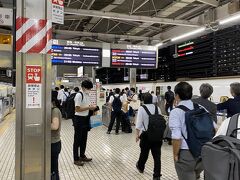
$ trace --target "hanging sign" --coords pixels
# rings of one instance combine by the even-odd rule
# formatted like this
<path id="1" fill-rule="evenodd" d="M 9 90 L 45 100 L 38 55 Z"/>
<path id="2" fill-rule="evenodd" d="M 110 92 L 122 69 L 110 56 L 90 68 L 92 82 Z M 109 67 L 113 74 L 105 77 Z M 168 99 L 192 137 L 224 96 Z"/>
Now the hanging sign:
<path id="1" fill-rule="evenodd" d="M 12 9 L 6 8 L 0 8 L 0 25 L 11 26 L 13 25 L 13 13 Z"/>
<path id="2" fill-rule="evenodd" d="M 64 0 L 52 0 L 52 22 L 55 23 L 60 24 L 64 24 Z"/>
<path id="3" fill-rule="evenodd" d="M 97 91 L 95 90 L 91 90 L 89 93 L 91 105 L 97 105 Z"/>
<path id="4" fill-rule="evenodd" d="M 41 108 L 42 96 L 42 87 L 41 83 L 42 79 L 42 71 L 41 66 L 33 65 L 35 66 L 26 66 L 26 108 L 31 109 Z"/>

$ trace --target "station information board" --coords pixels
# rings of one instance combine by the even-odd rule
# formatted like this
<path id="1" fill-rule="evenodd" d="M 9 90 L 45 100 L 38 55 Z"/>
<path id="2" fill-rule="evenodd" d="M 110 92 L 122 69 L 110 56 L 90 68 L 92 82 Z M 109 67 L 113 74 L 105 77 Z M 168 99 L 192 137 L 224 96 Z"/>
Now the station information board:
<path id="1" fill-rule="evenodd" d="M 155 47 L 148 46 L 142 47 L 144 46 L 127 45 L 126 48 L 127 49 L 119 48 L 112 48 L 111 51 L 111 66 L 114 67 L 121 67 L 140 68 L 156 68 L 157 64 L 156 58 L 157 60 L 157 52 L 155 48 Z"/>
<path id="2" fill-rule="evenodd" d="M 68 43 L 64 44 L 59 44 L 53 43 L 52 48 L 52 64 L 55 65 L 70 65 L 89 66 L 101 66 L 102 62 L 102 48 L 98 47 L 90 47 L 86 45 L 88 44 L 81 43 L 75 44 L 77 43 L 70 43 L 68 40 Z"/>

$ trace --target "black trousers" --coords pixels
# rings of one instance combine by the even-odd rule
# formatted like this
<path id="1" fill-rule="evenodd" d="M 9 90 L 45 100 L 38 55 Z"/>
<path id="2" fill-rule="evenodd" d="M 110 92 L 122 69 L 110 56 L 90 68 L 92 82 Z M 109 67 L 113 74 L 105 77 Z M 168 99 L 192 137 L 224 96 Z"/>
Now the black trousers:
<path id="1" fill-rule="evenodd" d="M 61 153 L 61 141 L 60 141 L 56 143 L 52 143 L 51 146 L 51 174 L 54 175 L 56 180 L 59 180 L 60 179 L 59 176 L 58 162 L 60 151 Z"/>
<path id="2" fill-rule="evenodd" d="M 65 118 L 67 117 L 66 107 L 66 103 L 65 100 L 62 104 L 61 109 L 62 107 L 62 117 Z"/>
<path id="3" fill-rule="evenodd" d="M 111 119 L 110 123 L 108 127 L 108 131 L 111 132 L 112 129 L 114 124 L 116 118 L 117 125 L 116 123 L 116 133 L 118 133 L 119 132 L 120 124 L 122 117 L 122 111 L 117 112 L 113 111 L 111 113 Z"/>
<path id="4" fill-rule="evenodd" d="M 74 161 L 79 161 L 81 156 L 83 159 L 85 156 L 86 149 L 87 143 L 88 133 L 89 129 L 89 125 L 86 123 L 90 123 L 89 122 L 87 119 L 87 117 L 79 116 L 75 116 L 74 120 L 73 118 L 74 124 L 73 122 L 74 128 L 74 136 L 73 151 L 73 155 Z M 80 149 L 80 156 L 79 153 L 79 147 Z"/>
<path id="5" fill-rule="evenodd" d="M 147 162 L 150 150 L 151 150 L 152 155 L 154 160 L 154 164 L 153 177 L 160 177 L 161 175 L 161 150 L 162 142 L 157 142 L 155 143 L 149 142 L 147 138 L 141 138 L 140 142 L 140 146 L 141 150 L 140 155 L 138 162 L 138 166 L 140 169 L 140 170 L 144 171 L 146 162 Z"/>
<path id="6" fill-rule="evenodd" d="M 169 104 L 171 103 L 166 103 L 165 110 L 168 117 L 169 115 L 168 109 L 170 108 L 170 112 L 173 108 L 173 103 Z"/>

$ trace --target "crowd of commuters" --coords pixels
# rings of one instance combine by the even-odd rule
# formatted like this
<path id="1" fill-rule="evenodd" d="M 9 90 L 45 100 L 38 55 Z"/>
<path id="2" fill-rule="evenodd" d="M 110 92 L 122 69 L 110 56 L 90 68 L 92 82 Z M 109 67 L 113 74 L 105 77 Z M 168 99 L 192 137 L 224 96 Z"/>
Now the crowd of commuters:
<path id="1" fill-rule="evenodd" d="M 230 92 L 233 97 L 224 102 L 217 105 L 209 100 L 213 92 L 213 87 L 209 84 L 205 83 L 201 85 L 199 91 L 201 96 L 197 98 L 193 98 L 193 88 L 188 82 L 180 82 L 175 87 L 173 93 L 169 85 L 164 97 L 165 101 L 165 114 L 169 115 L 169 121 L 168 126 L 171 131 L 171 136 L 173 148 L 173 156 L 175 167 L 179 180 L 198 180 L 204 169 L 200 155 L 196 155 L 197 150 L 192 150 L 191 138 L 194 138 L 194 132 L 188 132 L 193 130 L 189 126 L 186 119 L 191 118 L 191 112 L 198 111 L 195 109 L 200 109 L 206 113 L 203 117 L 206 122 L 210 120 L 210 131 L 212 127 L 211 137 L 221 135 L 226 135 L 230 121 L 232 116 L 240 112 L 240 83 L 232 83 L 230 86 Z M 157 118 L 161 119 L 163 113 L 159 107 L 158 97 L 152 92 L 144 93 L 140 90 L 138 95 L 135 88 L 126 88 L 122 90 L 117 88 L 108 92 L 106 100 L 111 109 L 111 117 L 108 129 L 107 134 L 111 133 L 115 120 L 116 122 L 116 128 L 115 133 L 119 134 L 120 125 L 122 125 L 122 130 L 131 125 L 136 124 L 136 142 L 140 141 L 140 155 L 136 165 L 137 170 L 143 174 L 150 150 L 154 161 L 153 180 L 160 180 L 161 176 L 161 149 L 163 137 L 161 136 L 158 141 L 153 141 L 154 135 L 151 135 L 150 129 L 154 131 L 152 128 L 160 128 L 158 133 L 163 134 L 165 126 L 156 121 Z M 56 88 L 52 93 L 52 118 L 51 122 L 52 136 L 52 159 L 51 168 L 52 174 L 59 180 L 58 165 L 58 159 L 61 148 L 60 132 L 61 128 L 61 118 L 66 117 L 64 105 L 69 97 L 74 98 L 74 114 L 73 118 L 74 134 L 73 154 L 74 164 L 78 166 L 83 166 L 85 162 L 93 161 L 86 156 L 86 149 L 88 133 L 90 129 L 90 117 L 99 108 L 90 104 L 89 92 L 93 87 L 92 81 L 86 80 L 81 83 L 81 92 L 77 87 L 70 93 L 61 84 L 60 89 Z M 226 110 L 228 119 L 223 122 L 219 129 L 217 129 L 217 111 Z M 129 117 L 131 116 L 136 117 L 131 124 Z M 238 131 L 237 138 L 240 138 L 240 134 Z M 209 178 L 205 173 L 205 179 Z M 240 126 L 240 117 L 238 125 Z"/>

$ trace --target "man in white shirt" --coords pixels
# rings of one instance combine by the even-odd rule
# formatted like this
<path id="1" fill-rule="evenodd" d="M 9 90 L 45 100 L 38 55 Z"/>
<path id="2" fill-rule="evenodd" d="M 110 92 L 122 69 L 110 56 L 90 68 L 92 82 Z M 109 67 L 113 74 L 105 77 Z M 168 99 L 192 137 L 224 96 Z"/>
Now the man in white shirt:
<path id="1" fill-rule="evenodd" d="M 224 120 L 221 125 L 216 134 L 215 137 L 221 135 L 226 135 L 227 134 L 228 128 L 231 118 L 227 118 L 229 119 Z M 240 139 L 240 130 L 238 130 L 237 133 L 237 139 Z M 238 114 L 238 128 L 240 128 L 240 117 Z"/>
<path id="2" fill-rule="evenodd" d="M 154 91 L 151 91 L 151 94 L 153 98 L 153 104 L 157 105 L 158 103 L 158 98 L 154 93 Z"/>
<path id="3" fill-rule="evenodd" d="M 57 98 L 59 101 L 61 105 L 61 101 L 63 96 L 64 89 L 64 85 L 60 85 L 60 91 L 59 89 Z"/>
<path id="4" fill-rule="evenodd" d="M 169 126 L 172 132 L 172 137 L 173 153 L 175 165 L 175 167 L 178 177 L 179 180 L 195 180 L 200 178 L 200 174 L 203 170 L 202 163 L 198 160 L 200 159 L 195 159 L 189 150 L 188 144 L 187 143 L 184 138 L 185 136 L 187 139 L 187 131 L 185 121 L 185 113 L 182 109 L 178 108 L 176 108 L 171 111 L 169 118 Z M 192 87 L 189 83 L 185 82 L 181 82 L 176 85 L 174 92 L 175 90 L 175 99 L 178 103 L 178 105 L 182 105 L 186 107 L 191 110 L 195 109 L 194 108 L 192 100 L 191 102 L 192 95 L 192 91 L 193 91 Z"/>
<path id="5" fill-rule="evenodd" d="M 90 100 L 89 93 L 90 91 L 93 87 L 93 83 L 89 80 L 84 80 L 81 85 L 82 89 L 82 92 L 76 94 L 74 101 L 75 101 L 75 116 L 73 121 L 74 131 L 74 141 L 73 148 L 74 164 L 78 166 L 82 166 L 84 162 L 88 162 L 93 160 L 91 158 L 87 158 L 85 154 L 87 142 L 88 132 L 90 128 L 90 121 L 89 110 L 95 111 L 96 107 L 96 106 L 91 105 Z M 80 157 L 79 154 L 79 147 L 80 149 Z"/>
<path id="6" fill-rule="evenodd" d="M 108 129 L 107 134 L 110 134 L 115 121 L 116 118 L 116 131 L 115 129 L 116 135 L 118 135 L 121 121 L 123 115 L 122 110 L 123 96 L 120 96 L 120 90 L 121 89 L 117 88 L 115 90 L 115 95 L 113 95 L 110 97 L 109 104 L 110 104 L 112 108 L 111 119 Z"/>
<path id="7" fill-rule="evenodd" d="M 64 115 L 62 103 L 63 96 L 64 94 L 63 95 L 64 89 L 64 85 L 60 85 L 60 91 L 59 89 L 57 98 L 60 104 L 60 109 L 63 119 L 64 117 Z"/>
<path id="8" fill-rule="evenodd" d="M 67 117 L 66 106 L 66 101 L 68 96 L 69 98 L 69 93 L 67 88 L 65 88 L 62 95 L 61 100 L 61 104 L 60 104 L 62 108 L 62 117 L 65 118 Z"/>
<path id="9" fill-rule="evenodd" d="M 143 173 L 145 168 L 145 164 L 146 164 L 148 157 L 150 149 L 152 154 L 154 161 L 154 169 L 153 180 L 160 180 L 161 174 L 161 149 L 162 143 L 161 141 L 157 142 L 148 142 L 150 141 L 142 136 L 141 136 L 143 131 L 146 131 L 148 128 L 149 120 L 149 116 L 144 108 L 141 106 L 139 109 L 137 117 L 136 128 L 136 141 L 137 143 L 140 139 L 140 145 L 141 151 L 139 159 L 136 165 L 137 168 L 140 173 Z M 149 93 L 145 93 L 143 97 L 144 103 L 144 104 L 150 112 L 152 114 L 156 113 L 155 112 L 156 107 L 152 102 L 152 95 Z M 158 113 L 161 114 L 161 111 L 159 107 L 158 109 Z"/>

